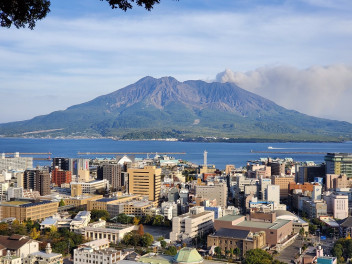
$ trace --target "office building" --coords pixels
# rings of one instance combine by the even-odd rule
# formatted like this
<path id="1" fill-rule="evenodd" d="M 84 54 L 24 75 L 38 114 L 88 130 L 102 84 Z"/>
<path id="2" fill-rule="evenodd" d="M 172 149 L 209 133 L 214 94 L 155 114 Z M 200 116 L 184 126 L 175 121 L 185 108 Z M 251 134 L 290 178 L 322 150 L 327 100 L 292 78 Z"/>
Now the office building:
<path id="1" fill-rule="evenodd" d="M 42 197 L 43 196 L 50 194 L 50 176 L 49 171 L 43 170 L 27 170 L 24 172 L 23 179 L 24 183 L 23 185 L 25 190 L 31 190 L 38 191 Z"/>
<path id="2" fill-rule="evenodd" d="M 56 166 L 52 172 L 52 178 L 51 180 L 53 184 L 60 187 L 61 185 L 62 184 L 67 183 L 67 184 L 71 182 L 72 180 L 72 173 L 69 171 L 64 170 L 60 169 L 57 167 Z"/>
<path id="3" fill-rule="evenodd" d="M 60 158 L 53 158 L 53 162 L 52 167 L 53 165 L 52 169 L 54 170 L 56 166 L 57 167 L 61 170 L 68 171 L 70 170 L 70 159 L 68 158 L 62 158 L 58 157 Z"/>
<path id="4" fill-rule="evenodd" d="M 102 174 L 102 179 L 104 179 L 108 180 L 110 187 L 113 191 L 124 190 L 127 185 L 127 182 L 125 178 L 128 178 L 124 175 L 127 174 L 123 171 L 123 167 L 119 164 L 105 164 L 101 166 L 100 166 L 99 170 Z"/>
<path id="5" fill-rule="evenodd" d="M 143 168 L 128 168 L 129 182 L 128 186 L 129 188 L 129 193 L 137 195 L 147 196 L 150 201 L 154 201 L 158 202 L 160 200 L 161 182 L 161 168 L 156 168 L 156 166 L 146 166 Z"/>
<path id="6" fill-rule="evenodd" d="M 195 187 L 195 191 L 196 197 L 201 197 L 208 200 L 212 200 L 216 199 L 217 205 L 222 206 L 220 207 L 226 208 L 227 204 L 228 194 L 227 184 L 225 183 L 215 183 L 217 184 L 210 183 L 212 184 L 204 185 L 198 185 Z"/>
<path id="7" fill-rule="evenodd" d="M 196 206 L 196 207 L 191 208 L 189 213 L 178 216 L 172 219 L 172 231 L 170 234 L 170 241 L 180 241 L 189 242 L 193 238 L 198 236 L 202 236 L 207 234 L 213 229 L 214 221 L 214 212 L 210 211 L 205 211 L 204 207 L 200 207 Z"/>
<path id="8" fill-rule="evenodd" d="M 348 178 L 352 177 L 352 154 L 346 153 L 327 153 L 327 154 L 324 159 L 326 164 L 326 174 L 339 174 L 337 175 L 345 174 Z"/>
<path id="9" fill-rule="evenodd" d="M 276 175 L 272 175 L 271 178 L 272 184 L 275 185 L 279 185 L 280 187 L 280 199 L 284 199 L 288 198 L 289 188 L 289 183 L 291 182 L 295 182 L 295 177 L 293 176 L 286 175 L 282 176 Z"/>
<path id="10" fill-rule="evenodd" d="M 0 202 L 0 220 L 5 218 L 9 218 L 13 217 L 21 222 L 25 220 L 30 219 L 34 221 L 44 219 L 53 215 L 57 213 L 58 206 L 58 202 L 44 201 L 34 203 L 23 201 L 12 201 L 8 202 Z"/>

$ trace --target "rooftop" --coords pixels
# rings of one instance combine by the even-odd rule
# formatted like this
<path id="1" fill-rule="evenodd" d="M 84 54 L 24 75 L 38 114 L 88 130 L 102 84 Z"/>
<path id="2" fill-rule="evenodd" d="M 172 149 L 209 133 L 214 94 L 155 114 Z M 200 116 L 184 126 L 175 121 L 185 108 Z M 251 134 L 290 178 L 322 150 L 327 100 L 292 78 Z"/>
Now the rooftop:
<path id="1" fill-rule="evenodd" d="M 240 238 L 244 239 L 247 238 L 247 237 L 250 232 L 251 231 L 245 230 L 239 230 L 233 229 L 221 228 L 213 234 L 213 236 L 226 237 L 236 238 Z"/>
<path id="2" fill-rule="evenodd" d="M 226 216 L 219 218 L 216 220 L 223 221 L 231 221 L 231 222 L 245 216 L 241 215 L 226 215 Z"/>
<path id="3" fill-rule="evenodd" d="M 249 221 L 245 220 L 237 224 L 236 226 L 251 227 L 255 228 L 272 229 L 278 229 L 290 222 L 292 221 L 290 220 L 285 220 L 277 219 L 276 221 L 272 223 L 268 222 L 253 221 Z"/>

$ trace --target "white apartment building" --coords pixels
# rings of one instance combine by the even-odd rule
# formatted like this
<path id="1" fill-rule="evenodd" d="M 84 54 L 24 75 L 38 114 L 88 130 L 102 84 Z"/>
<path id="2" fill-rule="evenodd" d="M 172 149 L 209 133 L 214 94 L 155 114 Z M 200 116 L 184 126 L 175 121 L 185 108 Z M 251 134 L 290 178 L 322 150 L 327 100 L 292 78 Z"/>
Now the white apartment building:
<path id="1" fill-rule="evenodd" d="M 5 170 L 21 170 L 32 169 L 33 167 L 33 158 L 31 157 L 20 157 L 18 152 L 17 151 L 14 155 L 14 157 L 6 157 L 4 152 L 1 156 L 0 159 L 0 171 Z"/>
<path id="2" fill-rule="evenodd" d="M 348 217 L 348 195 L 344 195 L 330 192 L 325 192 L 323 198 L 327 205 L 327 212 L 328 214 L 332 214 L 334 218 L 339 219 L 344 219 Z"/>
<path id="3" fill-rule="evenodd" d="M 77 249 L 74 250 L 74 263 L 77 264 L 116 264 L 121 258 L 121 251 L 118 251 L 109 247 L 110 242 L 106 239 L 102 239 L 93 241 L 80 245 Z"/>
<path id="4" fill-rule="evenodd" d="M 177 213 L 178 211 L 177 204 L 173 202 L 163 202 L 161 205 L 161 212 L 164 216 L 165 217 L 170 220 L 174 217 L 178 215 Z"/>
<path id="5" fill-rule="evenodd" d="M 72 185 L 80 185 L 83 194 L 93 194 L 97 191 L 96 190 L 102 189 L 106 189 L 109 185 L 109 184 L 108 180 L 104 179 L 103 180 L 99 180 L 88 182 L 70 182 L 72 188 Z"/>
<path id="6" fill-rule="evenodd" d="M 170 234 L 170 241 L 181 241 L 188 242 L 193 238 L 199 235 L 205 235 L 212 231 L 214 223 L 214 211 L 204 211 L 204 207 L 198 206 L 191 208 L 189 213 L 178 216 L 172 219 L 172 231 Z"/>

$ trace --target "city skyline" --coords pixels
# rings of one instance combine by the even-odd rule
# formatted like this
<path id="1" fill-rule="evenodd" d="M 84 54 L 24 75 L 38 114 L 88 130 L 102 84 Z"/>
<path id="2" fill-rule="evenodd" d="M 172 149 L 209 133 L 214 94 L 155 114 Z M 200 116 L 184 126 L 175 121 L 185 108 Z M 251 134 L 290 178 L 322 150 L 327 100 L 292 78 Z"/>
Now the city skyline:
<path id="1" fill-rule="evenodd" d="M 1 28 L 1 34 L 7 37 L 0 40 L 2 94 L 0 102 L 0 109 L 4 114 L 0 119 L 0 123 L 27 119 L 87 101 L 101 95 L 109 93 L 130 84 L 147 75 L 155 77 L 172 76 L 182 81 L 192 79 L 234 81 L 243 88 L 263 96 L 289 109 L 294 109 L 307 114 L 352 122 L 348 113 L 352 110 L 348 100 L 352 95 L 352 71 L 350 63 L 352 56 L 350 49 L 352 38 L 350 13 L 352 9 L 352 4 L 347 0 L 335 1 L 303 0 L 299 1 L 276 1 L 269 4 L 258 1 L 191 1 L 163 1 L 150 12 L 138 7 L 126 12 L 110 9 L 106 2 L 94 0 L 71 3 L 67 1 L 52 1 L 51 11 L 45 19 L 38 22 L 34 31 L 27 29 Z M 226 69 L 231 69 L 217 79 L 216 75 Z"/>

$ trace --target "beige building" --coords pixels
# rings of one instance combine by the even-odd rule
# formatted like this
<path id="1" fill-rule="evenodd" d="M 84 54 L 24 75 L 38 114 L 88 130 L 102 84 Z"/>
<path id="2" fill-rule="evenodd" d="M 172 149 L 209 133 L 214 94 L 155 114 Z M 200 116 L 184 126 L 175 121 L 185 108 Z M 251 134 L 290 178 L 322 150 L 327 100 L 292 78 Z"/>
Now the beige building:
<path id="1" fill-rule="evenodd" d="M 203 199 L 212 200 L 216 199 L 217 203 L 217 205 L 223 207 L 221 208 L 226 208 L 227 204 L 228 194 L 227 184 L 225 183 L 215 183 L 217 184 L 202 185 L 198 185 L 195 187 L 196 197 L 202 197 Z"/>
<path id="2" fill-rule="evenodd" d="M 138 168 L 128 168 L 129 186 L 129 193 L 137 195 L 147 196 L 150 201 L 160 201 L 161 181 L 161 168 L 156 168 L 156 166 L 146 166 L 142 169 Z"/>
<path id="3" fill-rule="evenodd" d="M 71 187 L 71 196 L 76 197 L 76 196 L 80 196 L 83 194 L 94 194 L 95 192 L 99 190 L 104 190 L 108 188 L 109 182 L 105 179 L 103 180 L 97 180 L 89 182 L 72 182 L 70 183 Z"/>
<path id="4" fill-rule="evenodd" d="M 326 174 L 326 190 L 336 189 L 341 188 L 351 188 L 352 186 L 352 178 L 347 178 L 347 177 L 344 173 L 343 175 L 333 174 Z"/>
<path id="5" fill-rule="evenodd" d="M 204 211 L 204 207 L 196 207 L 191 208 L 189 213 L 178 216 L 172 219 L 172 231 L 170 234 L 170 241 L 181 241 L 188 242 L 193 238 L 199 235 L 205 235 L 211 232 L 213 228 L 214 220 L 214 212 L 210 211 Z"/>
<path id="6" fill-rule="evenodd" d="M 94 201 L 103 198 L 103 195 L 86 195 L 88 196 L 83 195 L 81 196 L 76 196 L 68 198 L 64 198 L 65 205 L 72 205 L 76 207 L 84 206 L 88 204 L 89 201 Z"/>
<path id="7" fill-rule="evenodd" d="M 291 182 L 295 182 L 295 177 L 293 176 L 286 175 L 282 176 L 276 175 L 271 175 L 272 185 L 279 185 L 280 187 L 280 197 L 281 199 L 285 199 L 288 198 L 289 190 L 289 183 Z"/>
<path id="8" fill-rule="evenodd" d="M 241 250 L 241 254 L 244 255 L 248 250 L 255 249 L 263 249 L 266 245 L 266 234 L 263 230 L 255 233 L 253 233 L 247 230 L 238 230 L 232 229 L 222 228 L 207 237 L 207 247 L 209 248 L 214 246 L 216 247 L 220 247 L 223 253 L 231 249 L 239 248 Z"/>
<path id="9" fill-rule="evenodd" d="M 8 218 L 13 217 L 21 222 L 27 219 L 35 220 L 39 220 L 44 219 L 57 213 L 58 207 L 59 202 L 43 201 L 34 203 L 18 201 L 12 201 L 10 202 L 2 202 L 0 205 L 0 219 Z"/>

